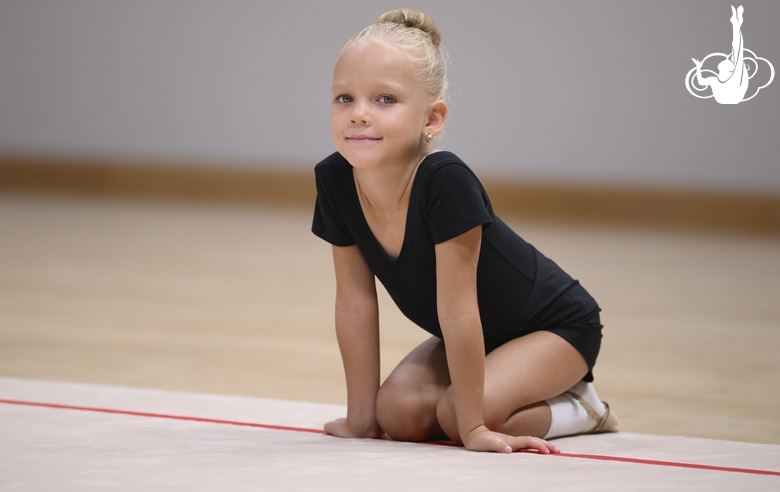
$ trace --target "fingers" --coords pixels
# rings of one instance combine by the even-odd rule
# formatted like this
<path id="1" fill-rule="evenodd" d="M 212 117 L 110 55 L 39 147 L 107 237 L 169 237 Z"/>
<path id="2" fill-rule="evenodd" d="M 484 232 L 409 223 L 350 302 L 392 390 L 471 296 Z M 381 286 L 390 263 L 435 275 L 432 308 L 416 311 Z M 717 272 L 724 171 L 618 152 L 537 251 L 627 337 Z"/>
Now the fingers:
<path id="1" fill-rule="evenodd" d="M 513 450 L 511 446 L 502 441 L 499 441 L 497 447 L 496 452 L 506 454 L 511 454 Z"/>
<path id="2" fill-rule="evenodd" d="M 325 424 L 324 429 L 327 434 L 337 437 L 347 438 L 354 437 L 348 426 L 345 418 L 341 418 L 334 421 L 329 422 Z"/>
<path id="3" fill-rule="evenodd" d="M 324 431 L 329 435 L 337 435 L 337 432 L 336 421 L 330 421 L 332 422 L 327 422 L 324 426 Z"/>
<path id="4" fill-rule="evenodd" d="M 341 418 L 336 420 L 329 422 L 324 425 L 324 429 L 327 434 L 337 437 L 346 438 L 365 438 L 378 439 L 383 436 L 383 430 L 377 425 L 375 423 L 364 428 L 356 429 L 350 426 L 348 420 L 345 418 Z"/>
<path id="5" fill-rule="evenodd" d="M 515 437 L 491 431 L 484 431 L 471 437 L 466 445 L 467 449 L 475 451 L 491 451 L 499 453 L 511 453 L 515 451 L 532 450 L 542 454 L 559 453 L 560 449 L 553 444 L 539 438 L 527 436 L 521 436 Z"/>
<path id="6" fill-rule="evenodd" d="M 526 436 L 517 437 L 511 438 L 509 442 L 513 451 L 530 450 L 534 450 L 542 454 L 559 453 L 560 449 L 555 445 L 549 442 L 539 438 Z"/>

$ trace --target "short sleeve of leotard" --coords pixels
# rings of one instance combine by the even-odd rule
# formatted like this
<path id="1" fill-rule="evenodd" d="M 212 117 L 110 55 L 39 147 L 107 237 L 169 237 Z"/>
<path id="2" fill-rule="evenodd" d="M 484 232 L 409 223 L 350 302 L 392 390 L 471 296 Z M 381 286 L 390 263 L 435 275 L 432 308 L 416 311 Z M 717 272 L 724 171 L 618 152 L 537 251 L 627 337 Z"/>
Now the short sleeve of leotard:
<path id="1" fill-rule="evenodd" d="M 445 164 L 435 170 L 428 188 L 428 223 L 434 243 L 438 244 L 458 236 L 480 225 L 488 227 L 492 222 L 489 206 L 489 199 L 483 187 L 473 172 L 464 165 L 454 162 Z"/>
<path id="2" fill-rule="evenodd" d="M 312 232 L 326 241 L 336 246 L 350 246 L 356 243 L 338 211 L 339 207 L 338 197 L 346 197 L 347 193 L 344 180 L 338 180 L 335 174 L 339 171 L 333 163 L 329 166 L 324 162 L 315 167 L 317 196 L 312 225 Z"/>

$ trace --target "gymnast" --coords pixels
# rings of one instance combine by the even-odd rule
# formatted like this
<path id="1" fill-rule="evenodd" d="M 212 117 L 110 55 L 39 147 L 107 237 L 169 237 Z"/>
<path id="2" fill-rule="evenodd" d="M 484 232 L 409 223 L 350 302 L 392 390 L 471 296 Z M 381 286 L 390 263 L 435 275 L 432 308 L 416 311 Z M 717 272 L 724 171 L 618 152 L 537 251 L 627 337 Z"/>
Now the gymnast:
<path id="1" fill-rule="evenodd" d="M 703 61 L 692 59 L 696 66 L 696 75 L 698 84 L 703 88 L 710 85 L 716 102 L 723 104 L 736 104 L 742 101 L 747 90 L 749 82 L 748 70 L 744 60 L 744 42 L 741 30 L 744 9 L 742 5 L 736 9 L 732 6 L 732 16 L 730 20 L 732 27 L 732 53 L 718 64 L 719 73 L 717 77 L 703 77 L 701 71 Z"/>
<path id="2" fill-rule="evenodd" d="M 598 305 L 583 287 L 501 221 L 493 211 L 488 195 L 470 168 L 453 153 L 435 149 L 430 143 L 443 131 L 448 114 L 446 64 L 439 27 L 420 11 L 402 9 L 388 12 L 349 41 L 339 55 L 333 71 L 330 128 L 336 151 L 315 166 L 317 194 L 312 232 L 331 244 L 336 280 L 335 322 L 336 333 L 345 371 L 348 398 L 346 417 L 325 424 L 327 434 L 344 438 L 390 438 L 403 441 L 450 440 L 470 450 L 507 453 L 528 448 L 544 454 L 560 450 L 546 439 L 577 434 L 618 431 L 618 420 L 607 404 L 599 399 L 591 383 L 602 336 Z M 432 335 L 404 358 L 380 385 L 379 317 L 375 278 L 381 282 L 404 315 Z"/>

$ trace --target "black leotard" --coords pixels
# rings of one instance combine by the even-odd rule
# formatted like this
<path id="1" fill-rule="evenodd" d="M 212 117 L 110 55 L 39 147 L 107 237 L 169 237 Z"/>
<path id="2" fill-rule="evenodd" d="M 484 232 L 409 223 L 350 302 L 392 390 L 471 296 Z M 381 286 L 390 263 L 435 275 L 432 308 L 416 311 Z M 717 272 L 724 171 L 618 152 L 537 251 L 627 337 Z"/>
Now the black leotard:
<path id="1" fill-rule="evenodd" d="M 356 189 L 351 165 L 338 153 L 332 154 L 315 167 L 317 193 L 312 232 L 335 246 L 357 245 L 371 270 L 381 282 L 404 315 L 434 336 L 443 338 L 437 313 L 435 245 L 453 238 L 481 224 L 483 233 L 477 272 L 477 290 L 480 315 L 487 353 L 510 340 L 538 330 L 553 331 L 579 349 L 592 371 L 599 350 L 601 335 L 598 305 L 580 284 L 520 237 L 495 215 L 487 194 L 476 176 L 459 158 L 450 152 L 440 151 L 427 156 L 419 165 L 410 194 L 403 244 L 398 257 L 391 260 L 373 235 L 363 214 Z M 585 380 L 593 380 L 590 370 Z"/>

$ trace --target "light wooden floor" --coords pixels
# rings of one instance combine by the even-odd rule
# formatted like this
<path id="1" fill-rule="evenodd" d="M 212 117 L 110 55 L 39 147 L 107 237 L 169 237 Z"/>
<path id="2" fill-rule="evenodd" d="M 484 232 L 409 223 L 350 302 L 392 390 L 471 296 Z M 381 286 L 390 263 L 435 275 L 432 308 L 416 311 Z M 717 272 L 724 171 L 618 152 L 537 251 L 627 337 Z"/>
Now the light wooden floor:
<path id="1" fill-rule="evenodd" d="M 333 279 L 329 246 L 309 233 L 310 209 L 147 202 L 2 193 L 0 197 L 0 376 L 97 383 L 331 403 L 345 403 L 342 370 L 332 328 Z M 595 373 L 598 393 L 617 410 L 626 431 L 780 444 L 780 238 L 688 234 L 679 232 L 508 221 L 517 231 L 584 284 L 602 305 L 605 339 Z M 382 297 L 383 371 L 386 375 L 407 351 L 427 337 Z"/>

